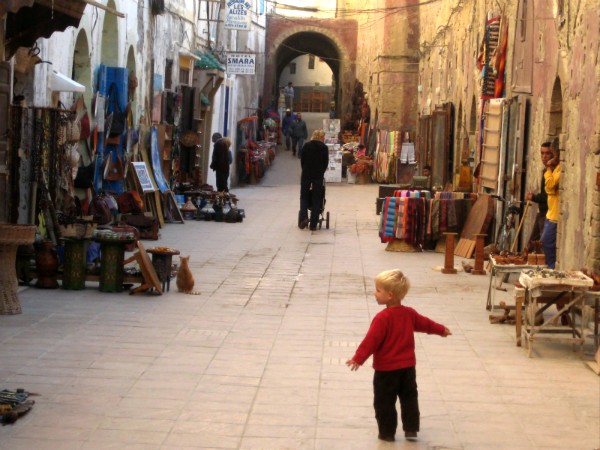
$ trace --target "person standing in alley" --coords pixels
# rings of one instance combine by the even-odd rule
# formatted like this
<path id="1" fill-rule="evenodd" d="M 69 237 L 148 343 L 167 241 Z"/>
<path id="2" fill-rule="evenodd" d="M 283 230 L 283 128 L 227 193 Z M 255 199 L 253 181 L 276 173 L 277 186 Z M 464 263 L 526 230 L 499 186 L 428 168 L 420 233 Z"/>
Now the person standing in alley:
<path id="1" fill-rule="evenodd" d="M 306 122 L 302 118 L 302 114 L 298 112 L 290 127 L 290 131 L 292 142 L 292 148 L 294 157 L 298 151 L 298 156 L 300 159 L 305 139 L 307 139 L 308 135 Z"/>
<path id="2" fill-rule="evenodd" d="M 542 246 L 545 256 L 545 261 L 548 268 L 554 269 L 556 262 L 556 243 L 557 227 L 559 215 L 559 186 L 561 171 L 559 156 L 559 150 L 551 145 L 549 148 L 552 153 L 552 157 L 545 162 L 546 169 L 544 173 L 545 191 L 547 195 L 547 201 L 548 209 L 541 237 Z"/>
<path id="3" fill-rule="evenodd" d="M 292 114 L 291 109 L 287 108 L 281 122 L 281 129 L 283 134 L 285 138 L 285 142 L 286 150 L 289 151 L 291 147 L 291 125 L 295 119 Z"/>
<path id="4" fill-rule="evenodd" d="M 420 425 L 420 415 L 418 403 L 418 393 L 416 379 L 416 362 L 414 332 L 422 332 L 445 337 L 452 334 L 449 329 L 418 313 L 414 309 L 401 305 L 410 287 L 410 282 L 400 270 L 394 269 L 379 273 L 375 278 L 375 298 L 378 304 L 387 306 L 374 317 L 366 336 L 359 346 L 354 356 L 346 362 L 352 371 L 356 370 L 373 354 L 374 377 L 373 382 L 375 415 L 379 432 L 378 439 L 389 442 L 394 441 L 398 422 L 396 407 L 396 398 L 400 399 L 401 417 L 405 438 L 409 440 L 416 440 Z"/>
<path id="5" fill-rule="evenodd" d="M 328 147 L 324 144 L 325 130 L 315 130 L 310 141 L 305 144 L 302 151 L 301 162 L 302 171 L 301 176 L 300 209 L 298 227 L 304 229 L 309 224 L 308 211 L 310 207 L 310 230 L 316 230 L 323 202 L 324 184 L 324 175 L 329 163 L 329 152 Z"/>
<path id="6" fill-rule="evenodd" d="M 294 93 L 293 83 L 290 81 L 284 89 L 285 103 L 286 108 L 293 109 Z"/>
<path id="7" fill-rule="evenodd" d="M 533 241 L 539 241 L 543 230 L 548 209 L 547 198 L 545 187 L 545 179 L 544 175 L 546 171 L 546 165 L 548 161 L 554 157 L 550 142 L 545 142 L 541 144 L 540 150 L 541 160 L 544 167 L 542 174 L 540 192 L 538 193 L 528 192 L 525 197 L 527 201 L 532 201 L 538 204 L 538 211 L 528 243 L 527 247 L 531 252 Z"/>
<path id="8" fill-rule="evenodd" d="M 214 133 L 212 136 L 212 141 L 214 145 L 210 168 L 214 171 L 216 176 L 216 190 L 220 192 L 228 192 L 228 184 L 230 161 L 230 153 L 231 140 L 228 138 L 223 138 L 220 133 Z"/>

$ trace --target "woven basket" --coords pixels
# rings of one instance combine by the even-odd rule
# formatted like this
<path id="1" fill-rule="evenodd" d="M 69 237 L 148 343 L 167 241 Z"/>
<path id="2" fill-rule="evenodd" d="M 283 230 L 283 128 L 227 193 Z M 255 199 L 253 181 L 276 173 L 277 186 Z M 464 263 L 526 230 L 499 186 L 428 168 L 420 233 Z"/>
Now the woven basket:
<path id="1" fill-rule="evenodd" d="M 36 225 L 4 224 L 0 224 L 0 244 L 17 245 L 30 244 L 34 242 L 35 237 Z"/>
<path id="2" fill-rule="evenodd" d="M 65 238 L 73 238 L 78 239 L 87 238 L 91 238 L 95 229 L 96 229 L 97 224 L 91 223 L 72 223 L 74 224 L 63 225 L 59 225 L 60 235 Z"/>
<path id="3" fill-rule="evenodd" d="M 179 137 L 179 140 L 180 144 L 186 147 L 195 147 L 198 143 L 198 134 L 193 131 L 189 130 L 185 132 Z"/>
<path id="4" fill-rule="evenodd" d="M 61 236 L 67 238 L 82 238 L 85 234 L 86 227 L 85 224 L 77 223 L 72 224 L 64 225 L 59 225 L 59 231 Z"/>

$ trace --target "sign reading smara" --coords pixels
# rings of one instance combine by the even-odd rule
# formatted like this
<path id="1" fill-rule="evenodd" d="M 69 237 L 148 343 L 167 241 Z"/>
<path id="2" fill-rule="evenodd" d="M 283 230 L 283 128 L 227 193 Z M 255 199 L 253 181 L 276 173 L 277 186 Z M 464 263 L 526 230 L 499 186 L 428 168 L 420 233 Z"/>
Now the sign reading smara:
<path id="1" fill-rule="evenodd" d="M 227 74 L 248 75 L 255 75 L 256 55 L 252 54 L 238 53 L 227 53 Z"/>
<path id="2" fill-rule="evenodd" d="M 228 0 L 226 5 L 227 9 L 224 27 L 225 29 L 246 30 L 250 30 L 252 6 L 251 0 Z"/>

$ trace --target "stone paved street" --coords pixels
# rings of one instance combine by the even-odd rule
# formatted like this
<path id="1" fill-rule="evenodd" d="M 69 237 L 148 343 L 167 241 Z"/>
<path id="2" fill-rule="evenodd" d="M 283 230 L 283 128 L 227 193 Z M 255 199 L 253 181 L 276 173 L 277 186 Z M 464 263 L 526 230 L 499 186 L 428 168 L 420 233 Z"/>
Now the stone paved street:
<path id="1" fill-rule="evenodd" d="M 388 253 L 378 239 L 375 206 L 378 185 L 328 184 L 326 209 L 331 213 L 331 228 L 313 232 L 298 229 L 299 161 L 282 150 L 260 184 L 234 189 L 247 216 L 242 224 L 191 221 L 164 227 L 159 245 L 179 248 L 189 259 L 201 295 L 178 294 L 174 286 L 163 296 L 100 293 L 93 282 L 83 291 L 21 289 L 22 315 L 0 316 L 0 388 L 23 388 L 38 394 L 33 410 L 14 425 L 0 427 L 0 449 L 70 450 L 75 449 L 320 449 L 600 449 L 600 380 L 566 343 L 539 343 L 530 359 L 525 349 L 515 346 L 514 325 L 490 325 L 485 307 L 489 277 L 466 274 L 444 275 L 432 268 L 443 264 L 442 253 Z M 395 266 L 404 270 L 413 284 L 405 303 L 448 327 L 454 334 L 446 339 L 420 334 L 416 336 L 422 430 L 416 443 L 405 441 L 400 429 L 395 443 L 379 442 L 373 411 L 371 359 L 356 373 L 344 366 L 365 333 L 373 316 L 380 310 L 372 296 L 374 275 Z M 592 352 L 589 339 L 584 352 Z M 146 248 L 157 245 L 145 240 Z"/>

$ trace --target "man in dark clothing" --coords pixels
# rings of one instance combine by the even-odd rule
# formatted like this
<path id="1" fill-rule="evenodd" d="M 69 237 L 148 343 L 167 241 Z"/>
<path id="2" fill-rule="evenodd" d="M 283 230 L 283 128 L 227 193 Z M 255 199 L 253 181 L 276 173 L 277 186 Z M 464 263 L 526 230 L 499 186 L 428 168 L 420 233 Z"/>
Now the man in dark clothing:
<path id="1" fill-rule="evenodd" d="M 309 206 L 311 210 L 310 219 L 310 230 L 316 230 L 323 203 L 324 185 L 324 175 L 329 163 L 329 152 L 328 148 L 324 143 L 325 132 L 322 130 L 316 130 L 313 134 L 310 141 L 306 143 L 302 149 L 301 158 L 301 168 L 302 166 L 300 201 L 299 228 L 304 229 L 309 224 L 308 213 Z"/>
<path id="2" fill-rule="evenodd" d="M 292 114 L 290 109 L 288 108 L 285 113 L 282 119 L 281 124 L 281 128 L 282 132 L 285 137 L 286 150 L 290 151 L 291 145 L 291 126 L 295 118 Z"/>
<path id="3" fill-rule="evenodd" d="M 216 179 L 216 187 L 218 192 L 228 192 L 227 183 L 228 185 L 230 159 L 229 156 L 229 146 L 231 141 L 224 139 L 220 133 L 213 133 L 212 140 L 214 146 L 210 168 L 215 171 Z"/>
<path id="4" fill-rule="evenodd" d="M 305 139 L 308 137 L 306 121 L 302 120 L 302 115 L 298 111 L 296 118 L 292 123 L 290 132 L 292 140 L 292 149 L 294 157 L 298 149 L 298 156 L 300 159 Z"/>
<path id="5" fill-rule="evenodd" d="M 547 194 L 545 188 L 545 182 L 544 173 L 547 169 L 542 170 L 541 183 L 541 187 L 540 192 L 536 194 L 529 192 L 526 195 L 526 200 L 534 202 L 538 204 L 538 211 L 530 237 L 527 246 L 529 251 L 533 250 L 532 243 L 534 241 L 540 241 L 548 209 L 547 198 Z M 544 153 L 547 147 L 541 147 L 542 157 L 542 162 L 545 163 L 544 159 L 549 159 L 546 156 L 547 151 Z"/>

